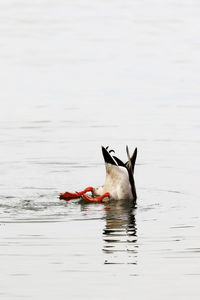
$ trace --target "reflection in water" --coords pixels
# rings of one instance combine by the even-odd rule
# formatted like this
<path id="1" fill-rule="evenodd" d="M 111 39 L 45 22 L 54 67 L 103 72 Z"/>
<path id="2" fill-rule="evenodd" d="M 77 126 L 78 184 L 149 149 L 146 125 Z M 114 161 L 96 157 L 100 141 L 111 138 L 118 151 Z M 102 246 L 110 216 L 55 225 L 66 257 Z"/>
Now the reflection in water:
<path id="1" fill-rule="evenodd" d="M 103 250 L 106 254 L 105 264 L 137 264 L 137 254 L 138 250 L 137 239 L 137 233 L 135 215 L 135 210 L 133 202 L 125 200 L 119 201 L 114 201 L 107 203 L 105 207 L 106 213 L 106 224 L 103 233 L 103 242 L 104 240 Z"/>

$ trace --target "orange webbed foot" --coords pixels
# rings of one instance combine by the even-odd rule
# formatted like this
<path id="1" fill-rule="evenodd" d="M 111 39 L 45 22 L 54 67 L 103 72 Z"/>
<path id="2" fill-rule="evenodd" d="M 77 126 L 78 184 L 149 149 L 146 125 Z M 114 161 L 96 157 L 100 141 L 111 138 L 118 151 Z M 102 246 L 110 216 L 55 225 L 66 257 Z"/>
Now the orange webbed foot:
<path id="1" fill-rule="evenodd" d="M 102 202 L 104 198 L 108 197 L 111 195 L 108 193 L 109 192 L 105 193 L 99 196 L 95 197 L 91 197 L 86 194 L 83 194 L 81 197 L 82 199 L 88 202 Z"/>
<path id="2" fill-rule="evenodd" d="M 73 193 L 70 192 L 60 193 L 60 199 L 62 199 L 68 201 L 73 199 L 77 199 L 81 197 L 84 194 L 90 191 L 93 191 L 93 187 L 88 187 L 82 191 Z"/>

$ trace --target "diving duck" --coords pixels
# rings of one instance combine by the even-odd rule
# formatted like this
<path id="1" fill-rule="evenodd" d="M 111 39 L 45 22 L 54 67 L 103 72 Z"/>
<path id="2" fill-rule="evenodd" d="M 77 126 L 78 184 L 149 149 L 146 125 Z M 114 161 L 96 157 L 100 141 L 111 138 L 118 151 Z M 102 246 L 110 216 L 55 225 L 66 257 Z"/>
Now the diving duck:
<path id="1" fill-rule="evenodd" d="M 90 186 L 79 192 L 72 193 L 68 192 L 62 193 L 60 195 L 60 199 L 63 199 L 67 201 L 73 199 L 81 198 L 89 202 L 102 202 L 106 199 L 115 200 L 120 200 L 124 199 L 136 201 L 137 196 L 136 191 L 134 178 L 133 173 L 134 175 L 134 170 L 137 154 L 137 149 L 136 147 L 131 157 L 129 151 L 128 146 L 126 146 L 126 150 L 128 159 L 126 163 L 124 163 L 118 158 L 114 155 L 110 154 L 115 150 L 109 150 L 107 146 L 106 148 L 102 146 L 102 152 L 105 163 L 106 177 L 104 185 L 96 188 Z M 92 192 L 92 196 L 88 196 L 87 192 Z"/>

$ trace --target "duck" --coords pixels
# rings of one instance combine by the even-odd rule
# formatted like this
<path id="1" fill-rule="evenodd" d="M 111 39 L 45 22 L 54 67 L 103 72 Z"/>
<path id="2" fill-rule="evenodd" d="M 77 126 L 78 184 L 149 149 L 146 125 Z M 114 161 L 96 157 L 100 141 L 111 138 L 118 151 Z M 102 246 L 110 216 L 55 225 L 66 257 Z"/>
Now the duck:
<path id="1" fill-rule="evenodd" d="M 88 202 L 105 202 L 111 200 L 124 200 L 122 199 L 132 200 L 136 203 L 137 196 L 134 177 L 134 172 L 135 164 L 137 156 L 137 149 L 136 147 L 131 157 L 128 146 L 126 146 L 126 151 L 128 160 L 125 163 L 113 154 L 112 153 L 116 154 L 114 150 L 109 150 L 108 145 L 107 147 L 101 146 L 103 156 L 105 165 L 106 175 L 105 181 L 104 185 L 94 188 L 90 186 L 79 192 L 72 193 L 70 192 L 60 193 L 60 199 L 67 201 L 80 198 Z M 86 193 L 91 192 L 91 196 Z"/>

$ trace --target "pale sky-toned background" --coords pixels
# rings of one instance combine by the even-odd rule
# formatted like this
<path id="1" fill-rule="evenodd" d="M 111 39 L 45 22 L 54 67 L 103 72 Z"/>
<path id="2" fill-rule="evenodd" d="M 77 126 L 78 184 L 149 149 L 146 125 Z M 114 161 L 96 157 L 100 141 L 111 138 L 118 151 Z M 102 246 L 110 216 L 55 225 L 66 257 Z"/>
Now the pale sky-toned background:
<path id="1" fill-rule="evenodd" d="M 3 279 L 0 283 L 0 296 L 6 300 L 14 297 L 59 299 L 128 299 L 134 295 L 137 299 L 199 299 L 199 257 L 200 207 L 199 201 L 200 145 L 200 87 L 199 83 L 200 57 L 200 3 L 195 0 L 156 1 L 120 0 L 113 1 L 79 0 L 0 0 L 0 7 L 0 194 L 0 232 L 2 244 L 0 256 L 1 272 Z M 101 185 L 104 181 L 105 172 L 100 148 L 102 144 L 116 149 L 116 155 L 125 160 L 125 147 L 127 143 L 131 150 L 138 146 L 138 158 L 135 172 L 138 201 L 137 209 L 132 213 L 125 207 L 118 206 L 107 209 L 100 205 L 83 205 L 76 202 L 64 203 L 58 199 L 59 192 L 79 190 L 88 185 Z M 112 226 L 113 236 L 108 233 Z"/>

